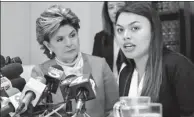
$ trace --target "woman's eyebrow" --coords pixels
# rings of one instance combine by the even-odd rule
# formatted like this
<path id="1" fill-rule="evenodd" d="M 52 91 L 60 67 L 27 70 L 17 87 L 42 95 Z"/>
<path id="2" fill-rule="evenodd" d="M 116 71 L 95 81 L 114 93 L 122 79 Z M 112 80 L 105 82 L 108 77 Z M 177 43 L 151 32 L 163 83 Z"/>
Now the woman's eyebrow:
<path id="1" fill-rule="evenodd" d="M 116 26 L 123 27 L 122 25 L 118 24 L 116 24 Z"/>
<path id="2" fill-rule="evenodd" d="M 128 24 L 130 26 L 136 23 L 139 23 L 139 21 L 134 21 Z M 115 25 L 117 26 L 124 27 L 122 25 L 118 24 Z"/>
<path id="3" fill-rule="evenodd" d="M 127 25 L 132 25 L 136 23 L 139 23 L 139 21 L 134 21 L 129 24 Z"/>
<path id="4" fill-rule="evenodd" d="M 69 33 L 70 34 L 71 34 L 75 32 L 75 30 L 74 30 Z"/>

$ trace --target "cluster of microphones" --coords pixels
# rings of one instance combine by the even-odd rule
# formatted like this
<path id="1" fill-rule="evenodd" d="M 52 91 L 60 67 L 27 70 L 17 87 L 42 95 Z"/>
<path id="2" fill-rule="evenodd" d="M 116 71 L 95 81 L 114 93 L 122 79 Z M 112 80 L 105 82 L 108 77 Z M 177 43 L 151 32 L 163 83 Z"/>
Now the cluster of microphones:
<path id="1" fill-rule="evenodd" d="M 0 98 L 1 104 L 1 111 L 0 113 L 1 117 L 16 117 L 21 116 L 26 113 L 29 109 L 29 107 L 34 108 L 39 107 L 37 106 L 43 105 L 44 109 L 44 112 L 47 111 L 47 114 L 43 117 L 48 117 L 53 114 L 56 114 L 59 109 L 59 106 L 53 106 L 55 105 L 52 100 L 52 94 L 56 94 L 59 87 L 63 97 L 63 102 L 59 103 L 65 107 L 67 116 L 76 116 L 79 114 L 83 114 L 84 111 L 86 111 L 85 104 L 86 101 L 91 100 L 96 98 L 96 87 L 95 82 L 91 74 L 91 73 L 78 76 L 74 75 L 70 75 L 66 76 L 62 67 L 56 64 L 49 67 L 44 76 L 34 78 L 30 78 L 28 82 L 26 83 L 25 79 L 20 77 L 20 76 L 23 71 L 21 59 L 18 56 L 16 61 L 15 58 L 11 59 L 9 63 L 5 62 L 1 67 L 1 94 Z M 75 100 L 77 104 L 75 112 L 72 112 L 71 100 Z M 40 103 L 44 101 L 42 100 L 46 100 L 46 103 Z M 1 60 L 3 57 L 1 55 Z M 1 61 L 3 64 L 2 60 Z M 42 113 L 37 113 L 40 114 Z"/>

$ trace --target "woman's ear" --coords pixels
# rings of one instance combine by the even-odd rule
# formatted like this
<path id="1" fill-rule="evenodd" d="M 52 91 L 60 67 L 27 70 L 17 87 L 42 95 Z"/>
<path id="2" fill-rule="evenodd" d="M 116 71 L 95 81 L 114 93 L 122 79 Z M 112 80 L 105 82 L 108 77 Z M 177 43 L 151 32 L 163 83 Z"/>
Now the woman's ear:
<path id="1" fill-rule="evenodd" d="M 43 41 L 43 43 L 47 48 L 49 51 L 52 51 L 50 45 L 47 41 Z"/>

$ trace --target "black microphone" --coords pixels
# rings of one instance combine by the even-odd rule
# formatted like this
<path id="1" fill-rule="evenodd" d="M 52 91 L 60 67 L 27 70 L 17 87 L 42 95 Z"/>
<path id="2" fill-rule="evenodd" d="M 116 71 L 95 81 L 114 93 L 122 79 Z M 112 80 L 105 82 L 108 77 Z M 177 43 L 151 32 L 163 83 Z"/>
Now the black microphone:
<path id="1" fill-rule="evenodd" d="M 65 102 L 71 99 L 74 99 L 76 97 L 71 94 L 72 93 L 71 89 L 72 90 L 69 86 L 73 80 L 74 80 L 78 77 L 75 75 L 70 75 L 66 77 L 65 80 L 62 81 L 60 85 L 60 89 L 63 96 L 63 98 Z"/>
<path id="2" fill-rule="evenodd" d="M 1 117 L 4 117 L 10 115 L 8 114 L 13 115 L 13 111 L 14 113 L 15 111 L 18 106 L 19 100 L 19 96 L 20 98 L 21 93 L 18 89 L 14 88 L 10 88 L 12 89 L 8 89 L 7 92 L 6 90 L 8 97 L 0 97 L 2 98 L 1 105 L 1 109 L 0 113 Z"/>
<path id="3" fill-rule="evenodd" d="M 16 78 L 19 77 L 22 72 L 23 72 L 23 68 L 21 64 L 17 63 L 13 63 L 8 65 L 7 65 L 1 68 L 1 77 L 4 76 L 11 80 Z"/>
<path id="4" fill-rule="evenodd" d="M 20 57 L 15 57 L 11 59 L 11 63 L 18 63 L 22 64 L 22 59 L 21 61 Z"/>
<path id="5" fill-rule="evenodd" d="M 64 72 L 63 73 L 63 68 L 61 66 L 57 65 L 54 65 L 48 68 L 48 73 L 45 75 L 43 76 L 45 77 L 47 82 L 46 83 L 49 88 L 49 91 L 56 94 L 57 89 L 60 83 L 60 81 L 62 77 Z"/>
<path id="6" fill-rule="evenodd" d="M 20 100 L 18 108 L 16 110 L 15 114 L 17 115 L 26 111 L 30 103 L 33 105 L 34 108 L 40 100 L 41 97 L 46 87 L 46 79 L 41 77 L 36 77 L 38 78 L 30 78 L 26 85 L 25 86 L 20 97 Z"/>
<path id="7" fill-rule="evenodd" d="M 5 64 L 7 65 L 13 63 L 18 63 L 22 64 L 22 62 L 20 58 L 20 57 L 9 58 L 11 57 L 9 56 L 7 56 L 5 60 Z"/>
<path id="8" fill-rule="evenodd" d="M 13 79 L 11 81 L 12 87 L 19 89 L 20 92 L 22 92 L 22 90 L 23 90 L 26 83 L 25 79 L 20 77 L 19 78 Z"/>
<path id="9" fill-rule="evenodd" d="M 74 80 L 73 80 L 69 86 L 71 89 L 72 94 L 75 98 L 77 101 L 76 112 L 77 114 L 81 111 L 82 107 L 85 103 L 85 101 L 91 100 L 96 98 L 96 85 L 94 80 L 91 74 L 83 74 L 83 75 L 78 77 Z"/>
<path id="10" fill-rule="evenodd" d="M 4 56 L 1 55 L 1 62 L 0 66 L 1 68 L 5 66 L 5 60 Z"/>

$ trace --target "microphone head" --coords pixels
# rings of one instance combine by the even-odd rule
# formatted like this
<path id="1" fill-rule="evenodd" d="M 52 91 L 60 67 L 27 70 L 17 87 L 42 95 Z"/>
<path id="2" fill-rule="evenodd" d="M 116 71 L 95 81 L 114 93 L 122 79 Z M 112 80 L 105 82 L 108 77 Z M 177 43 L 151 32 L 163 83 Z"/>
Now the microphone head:
<path id="1" fill-rule="evenodd" d="M 53 78 L 60 79 L 61 79 L 62 76 L 64 72 L 63 73 L 63 68 L 61 66 L 57 65 L 54 65 L 48 68 L 48 75 Z"/>
<path id="2" fill-rule="evenodd" d="M 20 76 L 20 74 L 23 72 L 23 68 L 21 64 L 19 63 L 12 63 L 10 64 L 9 64 L 5 66 L 2 68 L 1 69 L 2 75 L 3 75 L 9 79 L 12 80 L 10 79 L 14 79 Z"/>
<path id="3" fill-rule="evenodd" d="M 72 95 L 72 91 L 71 90 L 73 89 L 69 88 L 69 86 L 73 80 L 74 80 L 78 77 L 75 75 L 69 75 L 61 82 L 60 87 L 60 89 L 63 96 L 64 101 L 66 101 L 70 99 L 73 99 L 75 97 Z"/>
<path id="4" fill-rule="evenodd" d="M 74 80 L 73 80 L 69 86 L 71 89 L 73 97 L 77 98 L 77 94 L 78 96 L 80 92 L 83 92 L 87 94 L 86 97 L 85 101 L 86 101 L 96 98 L 96 84 L 91 74 L 83 74 L 83 75 L 78 77 Z"/>
<path id="5" fill-rule="evenodd" d="M 21 61 L 20 57 L 15 57 L 11 59 L 11 63 L 18 63 L 22 64 L 22 59 Z"/>
<path id="6" fill-rule="evenodd" d="M 5 66 L 5 60 L 4 56 L 1 55 L 1 65 L 0 66 L 1 68 Z"/>
<path id="7" fill-rule="evenodd" d="M 23 78 L 17 78 L 12 80 L 11 79 L 12 87 L 18 88 L 16 89 L 20 89 L 19 90 L 21 93 L 26 83 L 25 79 Z"/>
<path id="8" fill-rule="evenodd" d="M 34 93 L 35 95 L 35 100 L 34 98 L 31 102 L 34 107 L 36 106 L 36 105 L 39 101 L 39 100 L 41 97 L 46 87 L 46 85 L 34 78 L 30 78 L 28 82 L 26 84 L 23 90 L 22 91 L 22 95 L 21 93 L 20 99 L 24 99 L 24 98 L 27 94 L 29 91 Z"/>
<path id="9" fill-rule="evenodd" d="M 7 56 L 5 60 L 5 64 L 7 65 L 11 63 L 11 60 L 10 56 Z"/>

